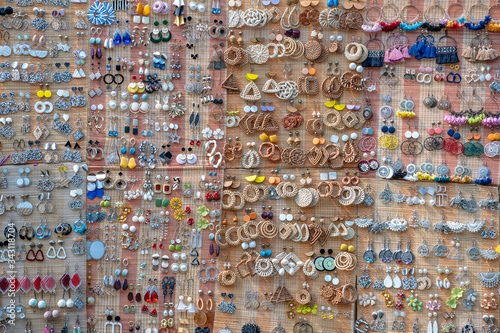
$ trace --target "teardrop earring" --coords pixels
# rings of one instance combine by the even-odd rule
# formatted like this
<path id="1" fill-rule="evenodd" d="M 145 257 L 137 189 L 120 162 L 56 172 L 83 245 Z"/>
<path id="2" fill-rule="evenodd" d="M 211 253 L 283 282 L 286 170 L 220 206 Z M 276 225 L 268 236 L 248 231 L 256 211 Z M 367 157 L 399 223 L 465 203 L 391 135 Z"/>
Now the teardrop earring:
<path id="1" fill-rule="evenodd" d="M 116 45 L 120 45 L 122 41 L 122 38 L 120 32 L 119 26 L 118 26 L 115 31 L 115 33 L 113 37 L 113 44 Z"/>
<path id="2" fill-rule="evenodd" d="M 125 45 L 129 45 L 131 43 L 132 39 L 131 37 L 129 27 L 125 28 L 124 33 L 122 39 L 122 40 Z"/>

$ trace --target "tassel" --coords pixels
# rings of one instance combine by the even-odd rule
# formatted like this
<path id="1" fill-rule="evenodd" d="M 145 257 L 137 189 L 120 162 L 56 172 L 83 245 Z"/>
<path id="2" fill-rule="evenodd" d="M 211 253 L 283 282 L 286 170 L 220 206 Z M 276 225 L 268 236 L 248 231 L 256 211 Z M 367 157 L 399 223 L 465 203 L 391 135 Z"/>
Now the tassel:
<path id="1" fill-rule="evenodd" d="M 424 54 L 427 47 L 425 40 L 425 39 L 426 38 L 422 39 L 420 43 L 418 44 L 417 49 L 418 52 L 423 54 L 423 52 Z"/>
<path id="2" fill-rule="evenodd" d="M 436 56 L 436 64 L 442 64 L 444 63 L 442 59 L 442 53 L 438 53 Z"/>
<path id="3" fill-rule="evenodd" d="M 491 57 L 494 57 L 492 53 L 491 54 L 491 49 L 485 48 L 487 49 L 483 49 L 483 57 L 484 61 L 490 61 L 495 59 Z"/>
<path id="4" fill-rule="evenodd" d="M 486 53 L 485 55 L 486 50 L 484 48 L 480 48 L 477 53 L 475 59 L 477 61 L 485 61 L 486 59 Z"/>
<path id="5" fill-rule="evenodd" d="M 429 46 L 424 53 L 423 56 L 423 58 L 432 58 L 431 55 L 431 49 Z"/>
<path id="6" fill-rule="evenodd" d="M 362 64 L 363 67 L 372 67 L 372 57 L 367 57 L 367 58 Z"/>
<path id="7" fill-rule="evenodd" d="M 191 297 L 188 297 L 189 306 L 188 304 L 187 309 L 187 313 L 194 313 L 196 312 L 196 308 L 193 304 L 192 299 Z"/>
<path id="8" fill-rule="evenodd" d="M 389 50 L 386 50 L 385 54 L 384 52 L 384 61 L 385 63 L 389 63 L 391 62 L 389 58 Z"/>
<path id="9" fill-rule="evenodd" d="M 465 49 L 463 50 L 462 54 L 461 54 L 463 58 L 469 59 L 471 58 L 472 50 L 472 49 L 470 45 Z"/>
<path id="10" fill-rule="evenodd" d="M 442 54 L 442 63 L 445 64 L 451 63 L 450 60 L 451 53 L 447 52 Z"/>
<path id="11" fill-rule="evenodd" d="M 487 51 L 488 53 L 488 60 L 494 60 L 500 57 L 500 55 L 496 49 L 492 48 L 491 48 Z"/>
<path id="12" fill-rule="evenodd" d="M 179 296 L 179 301 L 175 306 L 176 309 L 181 312 L 185 312 L 187 310 L 187 306 L 183 303 L 184 297 L 185 296 Z"/>
<path id="13" fill-rule="evenodd" d="M 470 62 L 475 62 L 476 60 L 477 55 L 478 51 L 476 48 L 473 48 L 472 50 L 471 57 L 469 59 Z"/>
<path id="14" fill-rule="evenodd" d="M 416 40 L 415 42 L 408 52 L 410 55 L 417 56 L 418 54 L 418 44 Z"/>
<path id="15" fill-rule="evenodd" d="M 447 54 L 445 53 L 440 53 L 436 55 L 436 63 L 442 64 L 446 64 L 448 63 L 447 60 Z M 439 63 L 438 60 L 438 56 L 439 58 Z"/>
<path id="16" fill-rule="evenodd" d="M 427 58 L 435 58 L 436 56 L 436 47 L 433 45 L 432 44 L 429 48 L 429 57 Z"/>
<path id="17" fill-rule="evenodd" d="M 458 63 L 459 61 L 458 56 L 456 50 L 455 52 L 451 52 L 450 55 L 449 63 Z"/>
<path id="18" fill-rule="evenodd" d="M 390 53 L 389 58 L 392 62 L 396 62 L 400 61 L 403 57 L 402 53 L 396 48 L 391 52 Z"/>
<path id="19" fill-rule="evenodd" d="M 409 53 L 408 48 L 406 45 L 401 51 L 401 52 L 403 56 L 403 58 L 410 59 L 411 57 Z"/>
<path id="20" fill-rule="evenodd" d="M 427 47 L 425 50 L 425 51 L 422 56 L 424 58 L 431 58 L 431 47 Z"/>

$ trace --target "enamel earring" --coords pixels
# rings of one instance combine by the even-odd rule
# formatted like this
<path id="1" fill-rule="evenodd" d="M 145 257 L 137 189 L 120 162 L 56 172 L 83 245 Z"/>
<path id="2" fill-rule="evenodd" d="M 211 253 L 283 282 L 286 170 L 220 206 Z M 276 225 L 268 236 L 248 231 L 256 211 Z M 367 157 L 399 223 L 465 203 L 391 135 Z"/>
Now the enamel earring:
<path id="1" fill-rule="evenodd" d="M 197 161 L 197 156 L 193 153 L 192 152 L 192 147 L 188 148 L 188 153 L 186 157 L 187 157 L 187 162 L 190 164 L 195 164 Z"/>
<path id="2" fill-rule="evenodd" d="M 178 155 L 177 155 L 176 159 L 177 163 L 181 164 L 185 164 L 187 159 L 187 157 L 185 153 L 186 149 L 184 148 L 182 148 L 182 153 Z"/>

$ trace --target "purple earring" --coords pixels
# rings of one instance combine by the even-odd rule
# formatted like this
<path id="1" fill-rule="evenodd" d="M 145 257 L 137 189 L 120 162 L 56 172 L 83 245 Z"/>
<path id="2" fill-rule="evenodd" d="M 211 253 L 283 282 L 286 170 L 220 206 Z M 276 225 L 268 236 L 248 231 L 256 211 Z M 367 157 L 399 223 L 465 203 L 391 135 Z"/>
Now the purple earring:
<path id="1" fill-rule="evenodd" d="M 266 100 L 263 100 L 263 105 L 260 106 L 260 109 L 263 111 L 268 111 L 268 109 L 266 105 Z"/>

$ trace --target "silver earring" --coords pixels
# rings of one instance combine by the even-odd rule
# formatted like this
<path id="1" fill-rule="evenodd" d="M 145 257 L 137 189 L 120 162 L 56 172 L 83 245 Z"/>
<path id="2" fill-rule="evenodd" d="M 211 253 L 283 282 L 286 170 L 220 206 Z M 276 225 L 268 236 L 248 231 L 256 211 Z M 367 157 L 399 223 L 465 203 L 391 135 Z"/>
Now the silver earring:
<path id="1" fill-rule="evenodd" d="M 480 251 L 478 247 L 477 246 L 477 242 L 474 238 L 472 241 L 472 245 L 466 252 L 466 253 L 470 260 L 478 260 L 480 256 Z"/>

